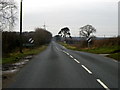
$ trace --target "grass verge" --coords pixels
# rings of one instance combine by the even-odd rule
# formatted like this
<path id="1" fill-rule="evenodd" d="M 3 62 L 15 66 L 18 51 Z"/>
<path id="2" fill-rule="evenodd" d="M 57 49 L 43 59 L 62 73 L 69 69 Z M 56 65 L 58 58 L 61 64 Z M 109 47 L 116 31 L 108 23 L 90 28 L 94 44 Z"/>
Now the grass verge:
<path id="1" fill-rule="evenodd" d="M 61 42 L 58 43 L 64 46 L 68 49 L 75 50 L 77 50 L 77 47 L 72 46 L 68 44 Z"/>
<path id="2" fill-rule="evenodd" d="M 72 45 L 60 42 L 59 44 L 63 45 L 64 46 L 68 49 L 80 51 L 92 53 L 99 54 L 110 54 L 106 56 L 114 59 L 118 61 L 120 61 L 120 52 L 114 52 L 120 50 L 120 46 L 109 46 L 99 47 L 85 48 L 78 48 Z"/>
<path id="3" fill-rule="evenodd" d="M 20 51 L 16 52 L 10 53 L 9 57 L 5 58 L 2 58 L 2 64 L 14 63 L 17 62 L 22 58 L 29 55 L 33 55 L 37 54 L 41 52 L 47 48 L 47 46 L 43 45 L 45 46 L 37 47 L 39 48 L 29 49 L 23 49 L 23 53 L 18 52 Z"/>
<path id="4" fill-rule="evenodd" d="M 91 48 L 79 49 L 80 51 L 84 51 L 92 53 L 101 54 L 110 54 L 119 49 L 118 48 L 117 46 L 113 46 L 109 47 L 105 46 L 103 47 L 95 47 Z"/>
<path id="5" fill-rule="evenodd" d="M 112 58 L 114 59 L 120 61 L 120 53 L 114 53 L 106 56 Z"/>

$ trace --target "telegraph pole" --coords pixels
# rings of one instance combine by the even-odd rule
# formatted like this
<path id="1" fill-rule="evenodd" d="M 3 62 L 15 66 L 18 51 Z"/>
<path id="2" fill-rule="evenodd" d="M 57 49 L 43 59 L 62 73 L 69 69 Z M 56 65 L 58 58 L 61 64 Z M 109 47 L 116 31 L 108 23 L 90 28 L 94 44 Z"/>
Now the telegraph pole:
<path id="1" fill-rule="evenodd" d="M 43 26 L 46 31 L 46 28 L 45 21 Z"/>
<path id="2" fill-rule="evenodd" d="M 24 53 L 22 51 L 22 0 L 20 2 L 20 53 Z"/>

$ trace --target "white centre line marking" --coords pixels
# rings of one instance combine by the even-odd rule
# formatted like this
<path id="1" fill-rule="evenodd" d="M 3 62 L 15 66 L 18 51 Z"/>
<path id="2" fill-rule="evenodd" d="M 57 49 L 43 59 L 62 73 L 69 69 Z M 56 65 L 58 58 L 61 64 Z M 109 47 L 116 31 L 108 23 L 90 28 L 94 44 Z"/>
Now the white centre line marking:
<path id="1" fill-rule="evenodd" d="M 111 90 L 99 79 L 96 80 L 107 90 Z"/>
<path id="2" fill-rule="evenodd" d="M 65 50 L 64 53 L 67 53 Z"/>
<path id="3" fill-rule="evenodd" d="M 61 50 L 56 47 L 56 49 L 59 51 L 63 51 Z"/>
<path id="4" fill-rule="evenodd" d="M 73 60 L 77 62 L 77 63 L 81 63 L 76 59 L 75 60 L 74 57 L 65 51 L 63 49 L 63 52 L 70 56 L 72 59 L 73 57 Z"/>
<path id="5" fill-rule="evenodd" d="M 63 51 L 62 51 L 62 52 L 66 53 Z"/>
<path id="6" fill-rule="evenodd" d="M 74 58 L 72 57 L 74 56 L 70 55 L 71 58 Z"/>
<path id="7" fill-rule="evenodd" d="M 92 72 L 87 68 L 83 65 L 82 66 L 88 73 L 92 74 Z"/>
<path id="8" fill-rule="evenodd" d="M 65 49 L 65 47 L 63 45 L 62 47 Z"/>
<path id="9" fill-rule="evenodd" d="M 55 48 L 58 50 L 59 50 L 57 47 Z"/>
<path id="10" fill-rule="evenodd" d="M 69 55 L 69 53 L 65 53 L 68 55 Z"/>
<path id="11" fill-rule="evenodd" d="M 81 63 L 76 59 L 73 60 L 76 61 L 77 63 Z"/>

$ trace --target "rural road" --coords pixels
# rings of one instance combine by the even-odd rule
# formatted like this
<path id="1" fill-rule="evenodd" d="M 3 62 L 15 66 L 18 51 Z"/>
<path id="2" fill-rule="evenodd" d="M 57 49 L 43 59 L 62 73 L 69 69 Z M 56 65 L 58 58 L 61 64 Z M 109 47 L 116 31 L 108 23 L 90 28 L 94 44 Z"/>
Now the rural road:
<path id="1" fill-rule="evenodd" d="M 52 41 L 46 50 L 42 52 L 42 53 L 35 56 L 25 67 L 20 70 L 15 78 L 15 81 L 8 87 L 11 88 L 104 88 L 107 90 L 111 89 L 112 88 L 118 88 L 118 62 L 116 62 L 112 59 L 104 57 L 99 55 L 88 53 L 70 50 L 67 49 L 63 46 L 53 41 Z"/>

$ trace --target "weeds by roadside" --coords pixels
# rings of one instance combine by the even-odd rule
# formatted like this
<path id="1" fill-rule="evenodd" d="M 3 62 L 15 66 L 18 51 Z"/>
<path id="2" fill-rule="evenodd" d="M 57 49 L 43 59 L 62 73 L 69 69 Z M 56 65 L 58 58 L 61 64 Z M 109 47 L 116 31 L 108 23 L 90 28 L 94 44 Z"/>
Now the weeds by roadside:
<path id="1" fill-rule="evenodd" d="M 68 44 L 60 42 L 60 44 L 64 46 L 69 49 L 74 50 L 86 52 L 100 54 L 110 54 L 106 56 L 109 57 L 119 61 L 120 59 L 120 45 L 119 47 L 116 43 L 116 45 L 110 44 L 112 45 L 109 44 L 108 46 L 104 44 L 105 45 L 101 45 L 101 47 L 99 46 L 98 48 L 97 46 L 95 47 L 96 46 L 89 48 L 85 47 L 87 48 L 83 48 L 77 47 L 77 45 L 72 44 Z M 104 42 L 106 41 L 101 41 Z M 79 46 L 79 45 L 78 44 L 78 46 Z"/>
<path id="2" fill-rule="evenodd" d="M 31 49 L 23 49 L 23 53 L 21 53 L 18 51 L 19 52 L 14 52 L 9 54 L 9 57 L 3 58 L 2 59 L 2 64 L 13 63 L 17 62 L 22 58 L 28 55 L 33 55 L 37 54 L 41 52 L 47 48 L 48 47 L 44 45 L 42 46 L 37 48 Z"/>

